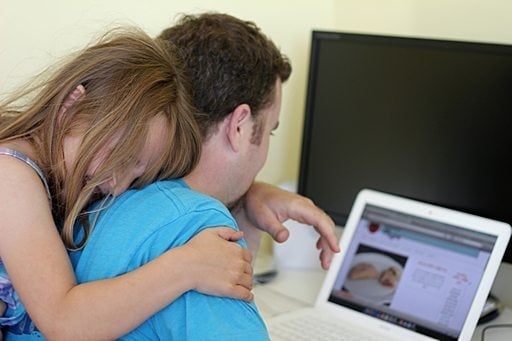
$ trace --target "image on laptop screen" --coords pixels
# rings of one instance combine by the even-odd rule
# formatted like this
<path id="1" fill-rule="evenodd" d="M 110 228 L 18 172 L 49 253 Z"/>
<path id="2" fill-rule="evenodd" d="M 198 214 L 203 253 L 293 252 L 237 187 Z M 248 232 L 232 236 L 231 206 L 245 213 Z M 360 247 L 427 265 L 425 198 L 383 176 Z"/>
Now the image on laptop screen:
<path id="1" fill-rule="evenodd" d="M 476 293 L 496 240 L 494 236 L 370 205 L 366 205 L 348 248 L 329 297 L 329 301 L 423 334 L 442 339 L 457 339 L 460 333 Z"/>

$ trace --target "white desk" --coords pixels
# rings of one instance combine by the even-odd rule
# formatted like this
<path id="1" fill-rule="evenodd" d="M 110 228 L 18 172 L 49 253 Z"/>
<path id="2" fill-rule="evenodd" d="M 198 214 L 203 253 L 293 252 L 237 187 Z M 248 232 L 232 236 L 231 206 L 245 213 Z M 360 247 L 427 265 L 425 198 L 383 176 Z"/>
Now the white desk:
<path id="1" fill-rule="evenodd" d="M 256 302 L 264 319 L 290 310 L 302 306 L 313 305 L 325 275 L 325 272 L 321 270 L 311 270 L 281 269 L 275 279 L 269 283 L 255 286 L 254 291 Z M 477 328 L 473 336 L 472 341 L 481 340 L 480 335 L 484 326 L 503 323 L 512 323 L 512 309 L 506 308 L 497 319 Z M 508 341 L 512 340 L 512 327 L 505 329 L 496 329 L 486 333 L 486 341 Z"/>

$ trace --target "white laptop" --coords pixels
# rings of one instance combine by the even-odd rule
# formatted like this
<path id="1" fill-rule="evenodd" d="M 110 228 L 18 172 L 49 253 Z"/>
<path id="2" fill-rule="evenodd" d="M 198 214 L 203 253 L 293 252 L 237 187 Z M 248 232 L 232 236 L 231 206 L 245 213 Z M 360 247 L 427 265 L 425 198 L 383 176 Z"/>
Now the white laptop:
<path id="1" fill-rule="evenodd" d="M 319 293 L 314 307 L 300 309 L 270 318 L 267 323 L 272 340 L 291 339 L 345 340 L 362 333 L 362 339 L 391 340 L 470 340 L 491 287 L 510 237 L 511 228 L 508 224 L 371 190 L 362 190 L 357 196 L 340 241 L 341 252 L 335 256 Z"/>

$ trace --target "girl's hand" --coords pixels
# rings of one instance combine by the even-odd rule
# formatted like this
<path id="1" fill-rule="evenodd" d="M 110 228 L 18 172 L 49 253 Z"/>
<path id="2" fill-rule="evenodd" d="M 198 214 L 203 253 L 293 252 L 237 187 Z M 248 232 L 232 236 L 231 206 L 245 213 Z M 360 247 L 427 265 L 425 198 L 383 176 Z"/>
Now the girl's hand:
<path id="1" fill-rule="evenodd" d="M 252 287 L 253 279 L 252 277 L 253 271 L 251 263 L 252 257 L 249 251 L 245 249 L 235 242 L 243 237 L 243 233 L 227 227 L 217 227 L 204 230 L 198 234 L 181 248 L 187 248 L 188 258 L 191 262 L 188 267 L 194 289 L 205 294 L 229 297 L 249 301 L 253 300 Z"/>

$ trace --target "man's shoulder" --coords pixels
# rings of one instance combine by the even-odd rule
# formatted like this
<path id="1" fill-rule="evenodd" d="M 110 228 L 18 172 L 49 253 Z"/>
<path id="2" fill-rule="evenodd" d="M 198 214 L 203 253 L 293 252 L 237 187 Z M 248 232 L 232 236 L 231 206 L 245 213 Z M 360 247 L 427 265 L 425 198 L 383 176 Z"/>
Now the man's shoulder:
<path id="1" fill-rule="evenodd" d="M 164 181 L 160 181 L 152 184 L 162 195 L 167 197 L 182 209 L 186 209 L 188 211 L 191 209 L 217 209 L 224 212 L 228 212 L 228 211 L 224 204 L 215 198 L 197 191 L 191 188 L 182 180 L 168 180 Z"/>
<path id="2" fill-rule="evenodd" d="M 207 295 L 192 290 L 187 292 L 145 322 L 126 337 L 127 340 L 136 340 L 144 338 L 159 337 L 166 339 L 217 340 L 252 340 L 257 341 L 269 339 L 265 324 L 254 303 L 230 298 Z"/>
<path id="3" fill-rule="evenodd" d="M 175 179 L 173 180 L 164 180 L 153 183 L 141 189 L 130 190 L 126 192 L 117 199 L 113 205 L 114 210 L 110 210 L 110 214 L 114 214 L 116 207 L 121 208 L 122 214 L 126 214 L 126 208 L 129 206 L 130 210 L 143 211 L 147 213 L 160 211 L 165 207 L 168 211 L 171 207 L 175 213 L 179 214 L 197 211 L 214 210 L 230 215 L 228 209 L 219 200 L 192 189 L 181 179 Z"/>
<path id="4" fill-rule="evenodd" d="M 236 222 L 227 208 L 217 200 L 193 190 L 181 180 L 168 180 L 156 182 L 141 189 L 128 191 L 115 200 L 110 206 L 101 213 L 90 240 L 109 240 L 115 238 L 116 242 L 133 243 L 137 240 L 141 242 L 147 240 L 153 235 L 157 236 L 163 234 L 167 236 L 166 240 L 172 240 L 171 236 L 175 236 L 181 241 L 190 237 L 204 228 L 221 225 L 236 227 Z M 117 236 L 121 233 L 125 238 Z"/>
<path id="5" fill-rule="evenodd" d="M 182 180 L 170 180 L 154 183 L 142 189 L 128 191 L 114 200 L 109 206 L 102 210 L 89 237 L 87 245 L 82 252 L 71 255 L 79 280 L 86 280 L 97 279 L 86 276 L 103 276 L 122 273 L 144 264 L 171 248 L 182 245 L 195 235 L 206 228 L 217 226 L 230 226 L 236 229 L 236 222 L 227 209 L 220 203 L 214 199 L 191 190 Z M 103 272 L 97 269 L 101 267 Z"/>

